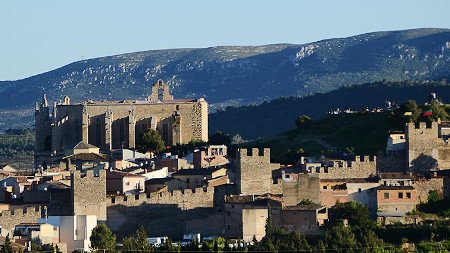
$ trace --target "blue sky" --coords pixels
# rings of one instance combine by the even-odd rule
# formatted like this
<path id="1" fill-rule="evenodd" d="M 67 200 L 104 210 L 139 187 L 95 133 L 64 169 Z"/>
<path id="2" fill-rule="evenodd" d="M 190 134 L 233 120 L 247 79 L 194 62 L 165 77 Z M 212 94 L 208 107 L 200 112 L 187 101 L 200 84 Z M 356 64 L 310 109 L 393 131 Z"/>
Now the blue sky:
<path id="1" fill-rule="evenodd" d="M 206 47 L 222 45 L 256 45 L 278 43 L 306 43 L 328 38 L 343 37 L 369 32 L 384 30 L 394 30 L 429 27 L 440 28 L 450 28 L 450 0 L 427 1 L 381 0 L 372 1 L 356 0 L 317 0 L 311 1 L 291 0 L 166 0 L 154 1 L 122 0 L 64 0 L 0 0 L 0 80 L 10 80 L 19 79 L 51 70 L 78 60 L 145 50 L 187 47 Z"/>

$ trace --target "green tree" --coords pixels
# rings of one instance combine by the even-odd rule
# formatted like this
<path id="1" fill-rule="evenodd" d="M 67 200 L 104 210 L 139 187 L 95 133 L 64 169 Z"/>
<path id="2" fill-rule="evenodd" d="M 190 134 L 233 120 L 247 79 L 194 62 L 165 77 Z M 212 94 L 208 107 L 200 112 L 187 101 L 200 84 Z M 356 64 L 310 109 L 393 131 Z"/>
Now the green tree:
<path id="1" fill-rule="evenodd" d="M 128 252 L 134 251 L 147 252 L 153 252 L 153 248 L 152 247 L 149 243 L 147 239 L 147 234 L 144 228 L 140 227 L 134 234 L 124 238 L 122 242 L 123 244 L 123 251 Z"/>
<path id="2" fill-rule="evenodd" d="M 113 251 L 115 247 L 116 243 L 116 236 L 115 236 L 107 225 L 103 223 L 101 223 L 96 227 L 94 228 L 90 237 L 91 245 L 91 247 L 95 249 Z"/>
<path id="3" fill-rule="evenodd" d="M 150 128 L 145 131 L 139 136 L 137 146 L 139 151 L 144 153 L 150 151 L 156 153 L 154 154 L 158 154 L 165 150 L 165 144 L 163 139 L 160 134 L 155 130 Z"/>
<path id="4" fill-rule="evenodd" d="M 433 190 L 429 192 L 428 198 L 428 202 L 430 203 L 439 202 L 441 199 L 441 197 L 440 197 L 438 192 L 434 190 Z"/>
<path id="5" fill-rule="evenodd" d="M 374 226 L 373 221 L 370 220 L 370 212 L 366 205 L 353 201 L 344 203 L 338 203 L 333 207 L 333 211 L 334 223 L 341 223 L 346 218 L 351 226 L 357 226 L 363 228 L 369 227 L 370 228 Z"/>
<path id="6" fill-rule="evenodd" d="M 357 249 L 357 241 L 353 232 L 349 227 L 345 227 L 342 223 L 340 223 L 330 228 L 326 233 L 325 240 L 328 245 L 328 247 L 339 253 L 344 252 L 359 252 Z"/>
<path id="7" fill-rule="evenodd" d="M 231 143 L 231 137 L 227 134 L 226 134 L 221 131 L 218 131 L 209 137 L 209 139 L 208 143 L 212 145 L 224 145 L 229 146 Z"/>
<path id="8" fill-rule="evenodd" d="M 411 122 L 417 122 L 421 115 L 422 111 L 420 107 L 417 104 L 415 100 L 409 100 L 409 101 L 405 103 L 400 106 L 400 114 L 401 112 L 403 117 L 404 115 L 404 121 Z M 411 115 L 405 115 L 406 112 L 411 112 Z"/>
<path id="9" fill-rule="evenodd" d="M 4 245 L 3 246 L 0 251 L 0 253 L 13 253 L 15 252 L 12 247 L 12 245 L 8 234 L 5 239 Z"/>
<path id="10" fill-rule="evenodd" d="M 438 100 L 433 100 L 430 104 L 430 106 L 433 112 L 431 119 L 436 120 L 439 118 L 439 119 L 444 120 L 448 120 L 449 116 L 445 109 L 445 106 L 441 104 Z"/>

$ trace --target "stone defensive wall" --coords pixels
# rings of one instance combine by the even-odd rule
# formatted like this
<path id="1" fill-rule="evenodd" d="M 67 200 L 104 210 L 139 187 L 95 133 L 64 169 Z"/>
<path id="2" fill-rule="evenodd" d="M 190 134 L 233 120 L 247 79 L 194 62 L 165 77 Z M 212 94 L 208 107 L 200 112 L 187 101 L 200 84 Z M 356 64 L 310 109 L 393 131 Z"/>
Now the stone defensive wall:
<path id="1" fill-rule="evenodd" d="M 334 179 L 357 178 L 366 178 L 377 175 L 376 156 L 371 157 L 369 156 L 364 156 L 361 158 L 360 156 L 356 156 L 354 161 L 335 161 L 331 162 L 328 166 L 324 167 L 317 168 L 313 168 L 307 172 L 314 174 L 318 174 L 320 179 Z"/>
<path id="2" fill-rule="evenodd" d="M 442 198 L 443 196 L 444 182 L 444 178 L 440 178 L 436 177 L 438 178 L 417 178 L 413 179 L 413 185 L 417 192 L 417 201 L 420 203 L 427 203 L 428 201 L 428 196 L 431 190 L 432 191 L 436 191 Z"/>
<path id="3" fill-rule="evenodd" d="M 0 212 L 0 216 L 1 236 L 5 236 L 9 233 L 14 230 L 15 226 L 21 223 L 37 223 L 38 219 L 42 217 L 42 211 L 40 206 L 36 207 L 20 208 L 12 210 L 7 210 Z"/>
<path id="4" fill-rule="evenodd" d="M 128 195 L 107 196 L 106 206 L 108 207 L 120 205 L 131 207 L 132 206 L 139 206 L 143 204 L 166 205 L 177 205 L 181 209 L 188 210 L 202 207 L 203 208 L 210 208 L 214 207 L 214 200 L 215 194 L 214 187 L 204 187 L 206 188 L 201 188 L 169 191 L 160 191 L 148 194 L 144 193 L 137 195 Z"/>

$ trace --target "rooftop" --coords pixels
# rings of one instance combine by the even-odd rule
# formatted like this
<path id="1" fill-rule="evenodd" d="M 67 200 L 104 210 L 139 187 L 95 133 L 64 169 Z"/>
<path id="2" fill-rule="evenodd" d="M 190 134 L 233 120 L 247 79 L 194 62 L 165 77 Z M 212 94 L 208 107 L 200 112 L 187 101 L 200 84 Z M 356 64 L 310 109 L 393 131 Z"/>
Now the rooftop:
<path id="1" fill-rule="evenodd" d="M 82 141 L 79 142 L 79 143 L 75 145 L 73 149 L 84 149 L 97 148 L 99 148 L 95 146 L 88 143 L 86 143 Z"/>
<path id="2" fill-rule="evenodd" d="M 378 187 L 378 190 L 414 190 L 414 187 L 412 186 L 385 186 L 383 185 Z"/>
<path id="3" fill-rule="evenodd" d="M 219 170 L 222 168 L 204 168 L 200 169 L 182 169 L 172 174 L 172 176 L 176 176 L 191 175 L 210 175 L 214 172 Z"/>
<path id="4" fill-rule="evenodd" d="M 93 153 L 80 153 L 78 154 L 70 155 L 62 158 L 62 160 L 73 160 L 90 161 L 104 162 L 108 161 L 106 155 Z"/>
<path id="5" fill-rule="evenodd" d="M 318 204 L 302 205 L 299 204 L 295 206 L 287 206 L 283 209 L 286 210 L 305 210 L 303 211 L 310 210 L 315 210 L 320 209 L 324 206 Z"/>
<path id="6" fill-rule="evenodd" d="M 392 172 L 390 173 L 380 173 L 378 174 L 380 179 L 410 179 L 412 178 L 411 175 L 405 173 L 397 172 Z"/>

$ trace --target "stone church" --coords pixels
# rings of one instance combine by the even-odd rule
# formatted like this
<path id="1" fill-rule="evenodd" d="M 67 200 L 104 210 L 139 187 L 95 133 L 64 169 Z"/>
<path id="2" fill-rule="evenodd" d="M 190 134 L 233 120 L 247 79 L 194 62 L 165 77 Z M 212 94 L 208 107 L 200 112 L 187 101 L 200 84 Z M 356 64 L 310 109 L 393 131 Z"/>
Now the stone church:
<path id="1" fill-rule="evenodd" d="M 41 103 L 36 103 L 35 118 L 36 141 L 35 148 L 35 160 L 36 164 L 51 157 L 62 157 L 80 141 L 94 145 L 106 153 L 112 149 L 124 148 L 135 149 L 138 136 L 148 128 L 156 129 L 161 135 L 167 145 L 185 144 L 192 140 L 208 141 L 208 104 L 203 98 L 197 99 L 174 99 L 169 90 L 169 86 L 160 79 L 152 87 L 151 92 L 146 100 L 142 101 L 134 100 L 110 101 L 88 101 L 81 103 L 71 104 L 69 97 L 65 96 L 62 103 L 54 104 L 52 112 L 49 116 L 49 106 L 45 94 Z"/>

